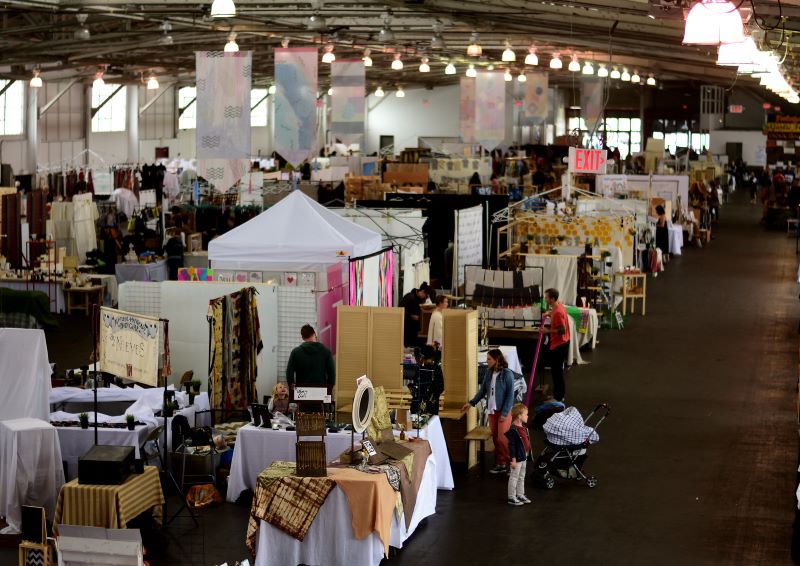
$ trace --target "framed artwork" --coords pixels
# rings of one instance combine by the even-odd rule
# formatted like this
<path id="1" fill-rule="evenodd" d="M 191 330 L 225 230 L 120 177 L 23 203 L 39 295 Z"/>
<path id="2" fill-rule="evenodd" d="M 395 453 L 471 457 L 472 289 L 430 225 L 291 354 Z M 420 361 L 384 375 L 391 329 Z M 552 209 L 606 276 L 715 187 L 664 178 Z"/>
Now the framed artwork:
<path id="1" fill-rule="evenodd" d="M 216 280 L 220 282 L 234 282 L 234 275 L 235 275 L 233 271 L 216 271 Z"/>
<path id="2" fill-rule="evenodd" d="M 258 271 L 251 271 L 248 275 L 248 281 L 252 283 L 261 283 L 263 279 L 262 274 L 262 272 Z"/>
<path id="3" fill-rule="evenodd" d="M 292 286 L 297 286 L 297 272 L 284 272 L 283 285 Z"/>
<path id="4" fill-rule="evenodd" d="M 315 288 L 315 273 L 311 272 L 304 272 L 300 273 L 299 280 L 299 286 L 305 288 Z"/>
<path id="5" fill-rule="evenodd" d="M 244 283 L 248 282 L 248 273 L 243 271 L 239 271 L 235 272 L 235 282 L 240 283 Z"/>

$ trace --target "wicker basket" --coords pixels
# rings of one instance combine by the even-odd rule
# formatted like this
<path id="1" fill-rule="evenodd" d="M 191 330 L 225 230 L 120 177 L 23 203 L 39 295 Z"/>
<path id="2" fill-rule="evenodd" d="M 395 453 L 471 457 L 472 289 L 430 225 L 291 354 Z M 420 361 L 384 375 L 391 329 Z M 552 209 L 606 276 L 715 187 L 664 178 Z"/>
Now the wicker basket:
<path id="1" fill-rule="evenodd" d="M 321 477 L 326 476 L 326 470 L 327 462 L 325 441 L 298 441 L 296 444 L 296 475 L 302 477 Z"/>

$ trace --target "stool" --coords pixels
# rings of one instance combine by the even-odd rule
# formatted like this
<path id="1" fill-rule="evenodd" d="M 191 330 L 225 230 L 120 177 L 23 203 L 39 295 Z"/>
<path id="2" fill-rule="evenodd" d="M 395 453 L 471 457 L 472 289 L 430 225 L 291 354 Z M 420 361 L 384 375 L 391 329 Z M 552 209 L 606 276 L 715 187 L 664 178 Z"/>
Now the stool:
<path id="1" fill-rule="evenodd" d="M 471 442 L 476 441 L 480 443 L 479 450 L 479 473 L 480 477 L 483 477 L 485 472 L 485 444 L 487 440 L 491 439 L 491 430 L 487 427 L 478 426 L 467 432 L 463 439 L 467 442 L 467 452 L 469 453 L 471 446 Z"/>

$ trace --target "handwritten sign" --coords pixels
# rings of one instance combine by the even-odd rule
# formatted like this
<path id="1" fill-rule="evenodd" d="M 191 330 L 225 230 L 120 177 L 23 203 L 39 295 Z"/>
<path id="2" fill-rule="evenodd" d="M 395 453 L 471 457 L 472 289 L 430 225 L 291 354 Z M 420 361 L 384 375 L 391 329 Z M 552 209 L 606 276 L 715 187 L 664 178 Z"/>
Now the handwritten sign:
<path id="1" fill-rule="evenodd" d="M 329 396 L 326 387 L 301 387 L 299 386 L 295 388 L 295 400 L 300 401 L 320 401 L 325 402 Z"/>
<path id="2" fill-rule="evenodd" d="M 100 314 L 100 323 L 98 352 L 100 370 L 135 382 L 153 386 L 158 386 L 159 352 L 161 341 L 161 324 L 158 319 L 102 307 Z"/>
<path id="3" fill-rule="evenodd" d="M 568 170 L 570 173 L 593 174 L 605 174 L 607 159 L 605 150 L 601 150 L 585 149 L 570 147 L 569 152 Z"/>

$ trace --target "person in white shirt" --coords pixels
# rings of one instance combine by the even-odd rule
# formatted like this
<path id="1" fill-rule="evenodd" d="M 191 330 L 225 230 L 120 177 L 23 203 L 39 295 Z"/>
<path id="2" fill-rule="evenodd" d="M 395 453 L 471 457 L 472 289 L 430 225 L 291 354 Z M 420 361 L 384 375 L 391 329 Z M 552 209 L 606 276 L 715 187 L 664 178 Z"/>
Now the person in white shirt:
<path id="1" fill-rule="evenodd" d="M 440 350 L 443 349 L 443 311 L 448 308 L 448 298 L 444 295 L 437 295 L 435 301 L 436 307 L 431 316 L 428 328 L 427 344 Z"/>

